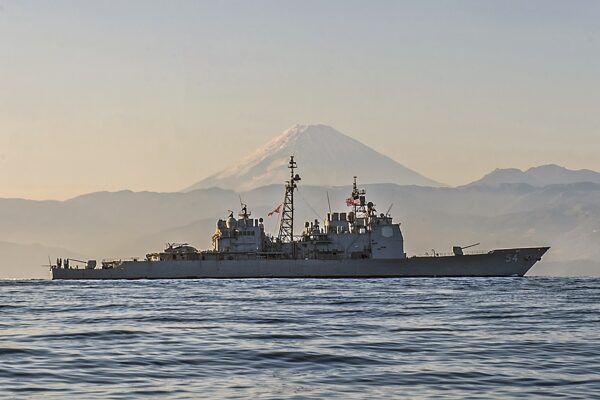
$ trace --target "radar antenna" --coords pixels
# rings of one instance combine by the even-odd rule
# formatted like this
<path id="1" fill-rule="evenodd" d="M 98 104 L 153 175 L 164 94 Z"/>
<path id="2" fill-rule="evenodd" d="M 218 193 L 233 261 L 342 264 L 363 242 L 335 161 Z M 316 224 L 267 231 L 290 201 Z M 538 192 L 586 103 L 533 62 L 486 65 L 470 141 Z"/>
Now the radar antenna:
<path id="1" fill-rule="evenodd" d="M 248 204 L 243 203 L 241 195 L 239 197 L 240 203 L 240 207 L 241 209 L 238 215 L 240 218 L 247 219 L 251 216 L 251 212 L 248 212 L 247 205 Z"/>
<path id="2" fill-rule="evenodd" d="M 288 167 L 290 170 L 290 180 L 286 182 L 286 189 L 281 218 L 279 234 L 278 237 L 281 242 L 288 243 L 293 243 L 294 213 L 294 192 L 297 188 L 297 182 L 301 180 L 300 176 L 294 173 L 297 166 L 297 164 L 294 160 L 294 156 L 290 156 L 290 159 Z"/>

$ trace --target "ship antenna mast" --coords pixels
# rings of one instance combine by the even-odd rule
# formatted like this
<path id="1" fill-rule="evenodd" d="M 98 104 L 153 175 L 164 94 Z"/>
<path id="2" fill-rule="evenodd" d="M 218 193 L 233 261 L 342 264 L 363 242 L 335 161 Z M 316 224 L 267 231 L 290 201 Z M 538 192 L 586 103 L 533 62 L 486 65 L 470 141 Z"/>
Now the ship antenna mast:
<path id="1" fill-rule="evenodd" d="M 357 187 L 357 176 L 354 176 L 353 179 L 353 187 L 352 196 L 351 196 L 353 200 L 353 212 L 356 220 L 357 211 L 357 207 L 356 200 L 360 198 L 359 197 L 360 194 Z"/>
<path id="2" fill-rule="evenodd" d="M 358 188 L 357 183 L 357 176 L 353 176 L 353 188 L 351 196 L 353 211 L 355 217 L 354 218 L 353 226 L 356 228 L 358 211 L 364 212 L 364 197 L 366 194 L 366 190 Z"/>
<path id="3" fill-rule="evenodd" d="M 297 163 L 294 160 L 294 156 L 290 156 L 290 159 L 288 167 L 290 170 L 290 180 L 286 182 L 286 186 L 285 197 L 283 205 L 283 209 L 281 217 L 280 228 L 278 237 L 281 242 L 286 242 L 293 243 L 294 215 L 294 192 L 297 187 L 297 182 L 301 180 L 300 176 L 294 172 L 297 167 Z"/>

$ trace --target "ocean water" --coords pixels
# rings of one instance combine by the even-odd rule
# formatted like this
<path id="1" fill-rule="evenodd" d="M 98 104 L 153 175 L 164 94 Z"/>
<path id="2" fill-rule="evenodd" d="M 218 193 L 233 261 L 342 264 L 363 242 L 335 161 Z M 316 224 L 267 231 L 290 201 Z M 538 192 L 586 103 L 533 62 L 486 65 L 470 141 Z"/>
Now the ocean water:
<path id="1" fill-rule="evenodd" d="M 223 398 L 530 398 L 600 398 L 600 278 L 483 278 L 479 279 L 265 280 L 114 281 L 87 282 L 49 281 L 0 281 L 0 398 L 44 399 Z"/>

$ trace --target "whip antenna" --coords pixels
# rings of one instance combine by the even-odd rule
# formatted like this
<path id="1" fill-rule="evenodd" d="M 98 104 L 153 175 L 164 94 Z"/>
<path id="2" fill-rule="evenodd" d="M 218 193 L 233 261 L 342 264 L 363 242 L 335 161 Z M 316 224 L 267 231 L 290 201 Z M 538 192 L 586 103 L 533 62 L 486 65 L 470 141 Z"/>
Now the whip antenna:
<path id="1" fill-rule="evenodd" d="M 389 214 L 394 204 L 392 203 L 388 209 L 385 215 L 388 216 L 389 216 Z"/>

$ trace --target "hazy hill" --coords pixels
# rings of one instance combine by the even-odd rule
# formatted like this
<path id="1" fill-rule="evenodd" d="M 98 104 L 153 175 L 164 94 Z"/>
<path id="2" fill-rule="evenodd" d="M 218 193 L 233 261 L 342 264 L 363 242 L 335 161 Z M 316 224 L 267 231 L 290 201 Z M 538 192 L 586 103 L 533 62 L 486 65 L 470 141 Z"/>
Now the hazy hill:
<path id="1" fill-rule="evenodd" d="M 0 198 L 0 240 L 16 243 L 42 243 L 46 245 L 76 249 L 85 254 L 102 254 L 109 257 L 122 255 L 113 253 L 116 243 L 123 243 L 144 233 L 158 232 L 170 227 L 183 225 L 195 220 L 210 217 L 222 206 L 231 207 L 239 207 L 239 196 L 234 192 L 214 188 L 188 194 L 175 193 L 129 192 L 131 191 L 93 193 L 62 202 L 54 201 L 4 200 Z"/>
<path id="2" fill-rule="evenodd" d="M 304 126 L 298 125 L 289 129 L 244 159 L 237 161 L 232 159 L 232 165 L 213 175 L 206 178 L 184 190 L 189 191 L 202 188 L 218 187 L 240 191 L 244 191 L 271 184 L 280 184 L 288 178 L 287 166 L 290 155 L 295 155 L 301 169 L 299 172 L 305 181 L 317 185 L 339 185 L 351 182 L 352 175 L 359 171 L 362 181 L 372 183 L 393 183 L 406 185 L 441 186 L 441 184 L 429 179 L 328 126 L 322 125 L 312 125 Z"/>
<path id="3" fill-rule="evenodd" d="M 552 245 L 552 250 L 532 272 L 538 274 L 600 274 L 600 200 L 600 185 L 589 183 L 577 183 L 564 185 L 552 185 L 541 188 L 523 184 L 453 188 L 440 188 L 383 184 L 365 185 L 370 199 L 384 213 L 393 202 L 392 215 L 402 223 L 408 254 L 422 254 L 434 249 L 438 252 L 450 252 L 452 245 L 481 242 L 480 250 L 502 247 Z M 187 193 L 165 193 L 135 192 L 96 193 L 61 202 L 41 202 L 22 200 L 0 200 L 0 241 L 13 243 L 0 248 L 0 277 L 16 277 L 15 268 L 28 273 L 30 277 L 47 277 L 47 272 L 37 266 L 47 262 L 47 255 L 53 258 L 78 253 L 94 258 L 143 256 L 148 252 L 161 250 L 165 242 L 187 242 L 200 248 L 208 248 L 216 219 L 226 217 L 228 209 L 237 211 L 240 207 L 238 193 L 219 189 L 201 189 Z M 297 194 L 297 229 L 301 229 L 302 221 L 325 218 L 328 192 L 333 209 L 345 210 L 344 200 L 350 191 L 350 186 L 327 187 L 301 185 Z M 283 197 L 283 185 L 269 185 L 242 193 L 242 200 L 249 205 L 254 217 L 264 217 L 267 231 L 275 234 L 278 222 L 276 218 L 266 218 L 266 213 L 281 202 Z M 31 242 L 43 244 L 32 248 Z"/>
<path id="4" fill-rule="evenodd" d="M 0 254 L 1 258 L 0 265 L 0 279 L 5 278 L 16 279 L 49 278 L 50 274 L 47 266 L 49 262 L 49 256 L 53 257 L 51 262 L 54 263 L 57 257 L 78 259 L 83 260 L 87 259 L 84 255 L 61 248 L 51 247 L 47 247 L 40 244 L 19 244 L 3 242 L 0 241 Z"/>
<path id="5" fill-rule="evenodd" d="M 590 170 L 572 170 L 556 165 L 546 165 L 532 168 L 525 171 L 514 169 L 497 169 L 485 176 L 481 179 L 466 186 L 497 186 L 503 184 L 526 184 L 539 187 L 556 184 L 568 184 L 573 183 L 588 182 L 600 184 L 600 173 Z"/>

